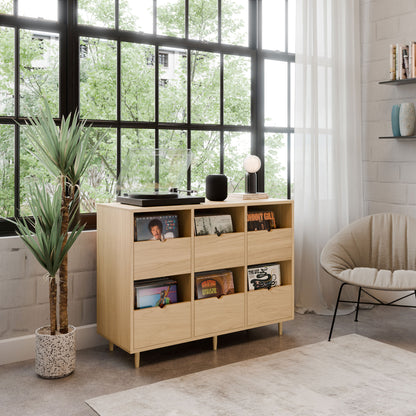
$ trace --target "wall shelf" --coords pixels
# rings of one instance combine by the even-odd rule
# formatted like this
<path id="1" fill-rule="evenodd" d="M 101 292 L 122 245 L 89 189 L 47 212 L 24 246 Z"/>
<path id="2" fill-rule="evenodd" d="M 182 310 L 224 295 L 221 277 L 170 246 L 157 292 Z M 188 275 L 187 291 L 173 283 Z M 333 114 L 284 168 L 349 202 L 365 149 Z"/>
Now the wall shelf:
<path id="1" fill-rule="evenodd" d="M 381 139 L 388 139 L 405 140 L 415 140 L 416 138 L 416 136 L 412 135 L 414 136 L 383 136 L 378 138 Z"/>
<path id="2" fill-rule="evenodd" d="M 379 84 L 395 85 L 412 84 L 416 83 L 416 78 L 410 78 L 408 79 L 396 80 L 380 81 Z"/>

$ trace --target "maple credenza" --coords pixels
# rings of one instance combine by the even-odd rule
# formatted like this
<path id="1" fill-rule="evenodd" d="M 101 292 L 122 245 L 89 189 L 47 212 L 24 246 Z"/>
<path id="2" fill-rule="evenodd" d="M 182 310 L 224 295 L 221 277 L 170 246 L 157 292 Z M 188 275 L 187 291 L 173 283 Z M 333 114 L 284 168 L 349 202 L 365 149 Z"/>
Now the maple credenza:
<path id="1" fill-rule="evenodd" d="M 236 201 L 231 199 L 223 202 L 145 208 L 117 203 L 97 204 L 97 331 L 110 342 L 110 350 L 115 345 L 135 356 L 135 367 L 139 366 L 140 352 L 208 337 L 213 337 L 213 348 L 216 349 L 218 335 L 271 324 L 278 323 L 278 333 L 282 334 L 282 322 L 294 319 L 293 236 L 293 202 L 289 200 L 266 199 L 262 200 Z M 135 309 L 134 283 L 140 280 L 168 276 L 177 281 L 177 292 L 178 302 L 159 307 Z M 178 216 L 179 237 L 162 241 L 134 241 L 135 218 L 137 214 L 156 215 L 173 214 Z M 229 268 L 233 273 L 235 293 L 216 298 L 194 299 L 194 273 Z M 278 261 L 281 272 L 281 285 L 270 289 L 248 290 L 247 266 Z M 194 217 L 198 215 L 216 215 L 231 214 L 234 233 L 194 236 Z M 247 231 L 247 211 L 263 209 L 273 210 L 279 228 L 263 231 Z"/>

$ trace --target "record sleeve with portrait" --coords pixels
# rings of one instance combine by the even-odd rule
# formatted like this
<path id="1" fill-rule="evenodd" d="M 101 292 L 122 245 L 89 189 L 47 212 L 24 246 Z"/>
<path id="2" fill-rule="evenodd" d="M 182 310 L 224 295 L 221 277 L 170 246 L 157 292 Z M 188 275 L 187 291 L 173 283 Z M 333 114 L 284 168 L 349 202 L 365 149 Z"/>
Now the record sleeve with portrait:
<path id="1" fill-rule="evenodd" d="M 178 215 L 143 216 L 138 216 L 135 217 L 135 241 L 154 240 L 163 241 L 170 238 L 175 238 L 179 237 L 178 220 Z"/>

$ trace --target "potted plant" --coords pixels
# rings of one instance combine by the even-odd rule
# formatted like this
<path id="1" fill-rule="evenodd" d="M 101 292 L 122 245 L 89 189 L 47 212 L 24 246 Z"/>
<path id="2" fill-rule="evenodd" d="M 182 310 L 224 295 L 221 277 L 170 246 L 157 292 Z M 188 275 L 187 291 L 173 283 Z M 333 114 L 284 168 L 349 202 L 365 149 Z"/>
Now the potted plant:
<path id="1" fill-rule="evenodd" d="M 46 100 L 44 100 L 44 106 L 40 116 L 31 118 L 27 123 L 27 132 L 30 143 L 35 150 L 33 154 L 57 180 L 56 190 L 52 195 L 47 191 L 46 182 L 30 188 L 29 205 L 33 218 L 24 218 L 16 220 L 17 232 L 37 260 L 46 271 L 49 278 L 50 325 L 36 330 L 35 372 L 43 378 L 57 378 L 64 377 L 72 373 L 75 367 L 75 327 L 68 325 L 68 252 L 81 233 L 84 227 L 80 222 L 77 214 L 79 197 L 79 182 L 89 165 L 99 143 L 91 146 L 89 138 L 91 129 L 78 119 L 78 112 L 61 120 L 60 127 L 56 125 Z"/>

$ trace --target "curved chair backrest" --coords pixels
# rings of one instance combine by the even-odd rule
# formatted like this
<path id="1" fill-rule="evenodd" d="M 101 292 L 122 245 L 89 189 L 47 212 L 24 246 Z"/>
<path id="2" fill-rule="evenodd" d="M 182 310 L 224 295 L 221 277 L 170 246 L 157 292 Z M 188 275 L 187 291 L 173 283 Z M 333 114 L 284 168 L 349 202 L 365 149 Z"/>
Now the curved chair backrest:
<path id="1" fill-rule="evenodd" d="M 337 278 L 343 270 L 363 267 L 392 271 L 399 270 L 416 270 L 416 219 L 401 214 L 383 213 L 368 216 L 355 221 L 340 231 L 327 242 L 321 254 L 321 265 L 327 272 Z"/>

